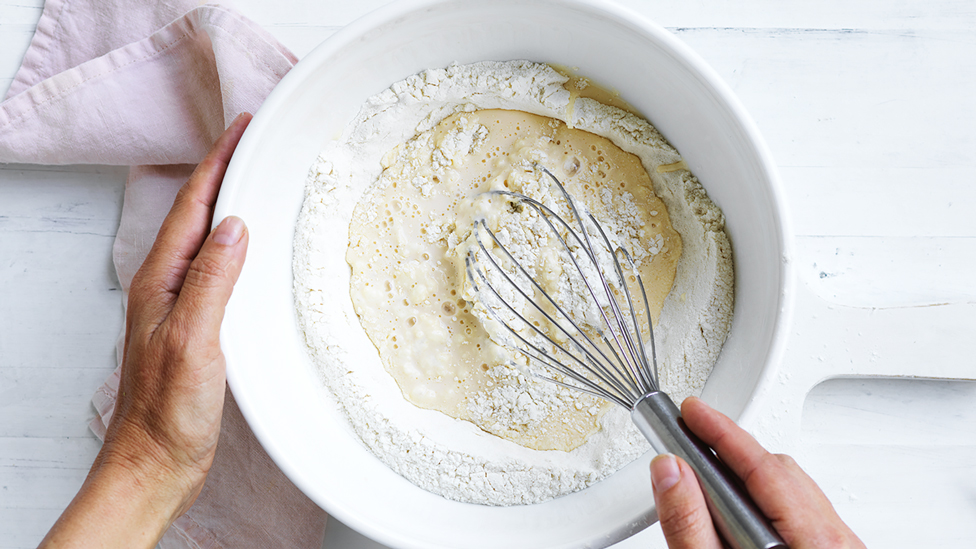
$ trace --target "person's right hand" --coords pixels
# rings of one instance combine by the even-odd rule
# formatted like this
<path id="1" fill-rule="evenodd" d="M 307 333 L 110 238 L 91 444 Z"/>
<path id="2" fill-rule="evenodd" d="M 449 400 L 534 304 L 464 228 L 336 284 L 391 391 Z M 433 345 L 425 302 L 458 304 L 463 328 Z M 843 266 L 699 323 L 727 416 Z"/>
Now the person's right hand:
<path id="1" fill-rule="evenodd" d="M 837 514 L 829 501 L 813 480 L 787 455 L 769 453 L 750 435 L 728 418 L 699 399 L 692 397 L 682 402 L 681 413 L 686 426 L 716 452 L 720 459 L 738 476 L 757 505 L 791 549 L 828 549 L 865 548 L 863 544 Z M 662 529 L 670 549 L 719 549 L 723 547 L 705 504 L 705 500 L 694 472 L 686 462 L 669 454 L 661 454 L 650 463 L 653 490 Z"/>

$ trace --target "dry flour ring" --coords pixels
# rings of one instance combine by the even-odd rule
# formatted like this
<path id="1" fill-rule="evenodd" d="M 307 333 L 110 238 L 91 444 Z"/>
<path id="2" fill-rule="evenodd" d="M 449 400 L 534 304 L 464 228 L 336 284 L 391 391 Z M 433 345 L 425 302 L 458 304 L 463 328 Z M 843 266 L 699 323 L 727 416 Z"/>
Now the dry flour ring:
<path id="1" fill-rule="evenodd" d="M 634 257 L 645 279 L 657 281 L 648 298 L 660 315 L 657 331 L 662 387 L 677 400 L 700 391 L 728 333 L 733 308 L 731 250 L 721 214 L 669 144 L 649 123 L 630 113 L 578 95 L 578 86 L 565 87 L 569 79 L 547 64 L 515 61 L 456 65 L 411 76 L 370 99 L 340 139 L 327 145 L 310 171 L 295 240 L 294 264 L 296 307 L 311 357 L 363 443 L 382 461 L 419 487 L 458 501 L 497 505 L 534 504 L 583 488 L 608 476 L 649 448 L 623 409 L 527 376 L 517 367 L 520 359 L 494 341 L 457 265 L 474 214 L 489 220 L 508 247 L 539 272 L 551 274 L 554 293 L 570 304 L 581 289 L 559 273 L 534 220 L 472 198 L 488 190 L 507 189 L 552 202 L 546 181 L 526 166 L 538 163 L 553 167 L 575 195 Z M 336 299 L 336 292 L 349 292 L 350 299 Z"/>

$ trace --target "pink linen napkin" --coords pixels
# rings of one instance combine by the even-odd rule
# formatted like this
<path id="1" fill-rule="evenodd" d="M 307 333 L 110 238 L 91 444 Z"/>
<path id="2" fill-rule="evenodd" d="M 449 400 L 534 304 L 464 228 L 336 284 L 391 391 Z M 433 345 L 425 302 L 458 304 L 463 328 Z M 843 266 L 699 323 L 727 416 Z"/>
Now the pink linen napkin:
<path id="1" fill-rule="evenodd" d="M 0 108 L 0 161 L 50 164 L 93 163 L 131 166 L 113 256 L 126 304 L 130 281 L 148 252 L 177 191 L 219 135 L 239 112 L 255 112 L 274 86 L 298 59 L 259 27 L 231 9 L 217 5 L 199 6 L 193 0 L 47 0 L 33 40 Z M 320 548 L 327 516 L 282 475 L 255 439 L 228 390 L 215 464 L 195 505 L 170 528 L 159 545 L 164 548 Z M 120 371 L 116 370 L 92 398 L 98 414 L 90 426 L 101 439 L 112 415 Z"/>

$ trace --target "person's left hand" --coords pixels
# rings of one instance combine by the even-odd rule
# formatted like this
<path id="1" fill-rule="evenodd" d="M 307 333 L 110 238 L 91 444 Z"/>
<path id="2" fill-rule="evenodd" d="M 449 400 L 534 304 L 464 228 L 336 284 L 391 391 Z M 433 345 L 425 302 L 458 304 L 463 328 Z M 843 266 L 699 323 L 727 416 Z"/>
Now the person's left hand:
<path id="1" fill-rule="evenodd" d="M 129 297 L 121 379 L 115 411 L 102 448 L 83 487 L 41 546 L 77 546 L 83 540 L 92 546 L 153 547 L 169 525 L 192 505 L 212 464 L 220 428 L 225 388 L 225 366 L 219 343 L 219 330 L 226 306 L 245 259 L 248 235 L 242 219 L 228 216 L 209 234 L 214 205 L 227 165 L 251 116 L 245 114 L 234 120 L 177 195 L 146 260 L 132 281 Z M 84 530 L 94 522 L 98 528 Z"/>

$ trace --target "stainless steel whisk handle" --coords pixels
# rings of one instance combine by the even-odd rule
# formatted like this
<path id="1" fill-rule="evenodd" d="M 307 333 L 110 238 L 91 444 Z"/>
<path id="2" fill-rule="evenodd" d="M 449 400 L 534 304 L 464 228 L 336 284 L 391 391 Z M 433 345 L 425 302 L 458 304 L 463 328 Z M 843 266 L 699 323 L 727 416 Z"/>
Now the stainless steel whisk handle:
<path id="1" fill-rule="evenodd" d="M 734 549 L 789 549 L 785 543 L 754 504 L 733 472 L 715 456 L 711 449 L 686 428 L 680 416 L 680 411 L 668 395 L 657 390 L 641 398 L 632 410 L 632 420 L 658 453 L 671 453 L 684 459 L 696 473 L 704 493 L 707 505 L 719 534 Z"/>

